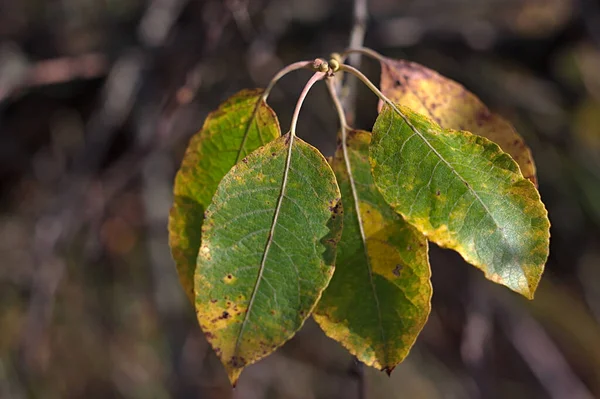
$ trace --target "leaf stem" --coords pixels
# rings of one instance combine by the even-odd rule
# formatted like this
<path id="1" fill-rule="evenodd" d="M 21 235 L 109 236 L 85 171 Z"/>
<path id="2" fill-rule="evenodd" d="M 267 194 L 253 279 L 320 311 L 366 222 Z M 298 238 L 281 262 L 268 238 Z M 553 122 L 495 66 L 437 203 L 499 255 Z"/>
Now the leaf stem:
<path id="1" fill-rule="evenodd" d="M 265 103 L 273 88 L 280 79 L 289 73 L 304 68 L 312 69 L 314 61 L 300 61 L 291 64 L 285 67 L 275 74 L 264 91 L 262 95 L 256 103 L 253 113 L 250 119 L 251 122 L 255 119 L 258 113 L 261 103 Z M 240 145 L 236 159 L 236 165 L 246 154 L 244 150 L 246 142 L 250 129 L 251 123 L 248 123 L 245 130 L 241 145 Z"/>
<path id="2" fill-rule="evenodd" d="M 345 50 L 341 55 L 341 59 L 343 60 L 351 54 L 361 54 L 377 60 L 381 62 L 385 62 L 385 57 L 372 49 L 360 46 L 354 47 L 356 46 L 352 46 Z"/>
<path id="3" fill-rule="evenodd" d="M 338 114 L 341 126 L 342 140 L 342 149 L 344 161 L 352 194 L 357 221 L 361 238 L 365 251 L 367 251 L 367 239 L 364 229 L 360 207 L 358 191 L 355 182 L 347 147 L 347 126 L 343 106 L 336 92 L 333 80 L 328 80 L 327 85 Z M 374 284 L 372 266 L 367 253 L 366 260 L 369 276 L 369 280 L 373 293 L 373 295 L 376 306 L 381 337 L 383 342 L 387 342 L 382 325 L 382 319 L 381 308 Z M 388 344 L 384 344 L 386 349 Z"/>
<path id="4" fill-rule="evenodd" d="M 341 64 L 339 70 L 349 72 L 358 78 L 375 94 L 385 103 L 391 107 L 404 121 L 413 131 L 418 132 L 418 130 L 400 109 L 371 82 L 364 74 L 357 69 L 349 65 L 345 64 Z M 419 132 L 419 136 L 423 137 L 422 136 Z M 364 50 L 371 50 L 365 48 Z M 372 52 L 376 55 L 378 53 Z"/>
<path id="5" fill-rule="evenodd" d="M 348 72 L 352 74 L 358 78 L 375 94 L 383 101 L 393 106 L 393 104 L 370 80 L 361 72 L 357 69 L 349 65 L 345 64 L 340 64 L 340 70 Z"/>
<path id="6" fill-rule="evenodd" d="M 327 72 L 315 72 L 312 77 L 308 80 L 299 97 L 292 117 L 290 128 L 291 137 L 290 142 L 290 149 L 291 147 L 291 141 L 296 134 L 296 127 L 299 115 L 300 110 L 307 95 L 310 90 L 315 83 L 320 80 L 327 76 Z"/>
<path id="7" fill-rule="evenodd" d="M 280 79 L 289 73 L 301 69 L 306 68 L 310 69 L 314 61 L 300 61 L 291 64 L 287 66 L 282 69 L 273 77 L 264 91 L 262 98 L 263 101 L 266 101 L 271 92 L 273 88 Z"/>

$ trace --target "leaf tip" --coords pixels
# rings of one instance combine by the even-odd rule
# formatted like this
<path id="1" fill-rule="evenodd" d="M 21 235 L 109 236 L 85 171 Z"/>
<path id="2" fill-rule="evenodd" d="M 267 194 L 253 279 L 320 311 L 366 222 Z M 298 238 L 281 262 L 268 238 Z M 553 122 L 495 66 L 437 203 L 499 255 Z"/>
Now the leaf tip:
<path id="1" fill-rule="evenodd" d="M 383 368 L 383 372 L 384 370 L 388 376 L 389 377 L 390 377 L 392 372 L 395 368 L 395 366 L 393 367 L 388 367 L 390 366 Z"/>
<path id="2" fill-rule="evenodd" d="M 524 291 L 518 291 L 520 294 L 529 300 L 533 300 L 534 299 L 535 293 L 537 286 L 533 286 L 535 287 L 531 287 Z"/>
<path id="3" fill-rule="evenodd" d="M 229 379 L 233 389 L 235 389 L 237 385 L 240 375 L 242 371 L 242 368 L 228 368 L 227 372 L 228 376 Z"/>

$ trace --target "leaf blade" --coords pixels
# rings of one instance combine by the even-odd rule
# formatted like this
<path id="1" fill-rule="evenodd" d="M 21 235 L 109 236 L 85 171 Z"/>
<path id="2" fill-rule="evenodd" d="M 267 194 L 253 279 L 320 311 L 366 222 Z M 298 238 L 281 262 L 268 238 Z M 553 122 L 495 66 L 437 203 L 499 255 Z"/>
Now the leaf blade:
<path id="1" fill-rule="evenodd" d="M 365 364 L 389 372 L 406 357 L 428 317 L 432 292 L 426 240 L 423 235 L 397 215 L 384 200 L 373 183 L 368 157 L 370 133 L 362 131 L 354 131 L 349 134 L 347 144 L 349 171 L 342 148 L 338 148 L 333 164 L 345 207 L 344 216 L 344 228 L 338 248 L 336 272 L 315 311 L 314 318 L 328 336 L 338 341 Z M 353 191 L 351 179 L 355 182 Z"/>
<path id="2" fill-rule="evenodd" d="M 484 138 L 462 131 L 443 130 L 435 122 L 404 107 L 385 106 L 375 124 L 370 156 L 375 183 L 387 202 L 410 223 L 438 245 L 456 250 L 468 262 L 481 269 L 488 279 L 504 285 L 531 299 L 540 279 L 548 255 L 549 237 L 549 224 L 547 213 L 533 184 L 522 176 L 515 162 L 494 143 Z"/>
<path id="3" fill-rule="evenodd" d="M 536 169 L 531 152 L 523 140 L 510 123 L 500 116 L 490 111 L 480 99 L 457 82 L 445 77 L 434 71 L 419 64 L 412 62 L 381 57 L 381 90 L 391 101 L 410 108 L 414 111 L 428 116 L 443 128 L 449 128 L 457 130 L 465 130 L 484 137 L 496 143 L 517 162 L 523 175 L 537 186 Z"/>
<path id="4" fill-rule="evenodd" d="M 169 216 L 169 240 L 172 256 L 175 261 L 180 281 L 190 301 L 194 304 L 193 277 L 196 266 L 196 261 L 201 240 L 201 228 L 204 218 L 204 211 L 208 206 L 222 177 L 244 156 L 263 145 L 280 136 L 279 122 L 274 112 L 262 98 L 263 90 L 242 90 L 221 104 L 218 109 L 207 116 L 202 129 L 191 138 L 174 183 L 174 203 Z"/>
<path id="5" fill-rule="evenodd" d="M 282 185 L 288 149 L 289 134 L 260 148 L 234 167 L 223 179 L 207 211 L 195 280 L 196 306 L 199 323 L 227 370 L 231 381 L 235 383 L 242 369 L 270 353 L 294 335 L 311 312 L 333 274 L 335 247 L 341 233 L 340 194 L 332 171 L 318 151 L 298 138 L 293 140 L 287 185 Z M 277 207 L 280 202 L 279 216 L 275 217 Z M 237 216 L 235 224 L 230 221 Z"/>

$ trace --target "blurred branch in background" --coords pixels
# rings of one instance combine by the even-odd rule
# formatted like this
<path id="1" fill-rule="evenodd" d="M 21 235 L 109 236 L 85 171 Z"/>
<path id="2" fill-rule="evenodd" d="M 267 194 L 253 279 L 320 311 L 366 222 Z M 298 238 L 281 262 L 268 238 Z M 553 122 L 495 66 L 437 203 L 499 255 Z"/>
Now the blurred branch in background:
<path id="1" fill-rule="evenodd" d="M 570 397 L 586 399 L 594 397 L 574 373 L 563 356 L 539 324 L 527 313 L 517 308 L 511 299 L 503 299 L 497 304 L 500 315 L 500 325 L 523 359 L 544 387 L 549 396 L 554 399 Z"/>
<path id="2" fill-rule="evenodd" d="M 408 0 L 336 0 L 126 0 L 114 2 L 92 0 L 54 2 L 0 1 L 0 225 L 0 397 L 109 397 L 308 398 L 577 397 L 600 397 L 599 261 L 600 188 L 600 48 L 597 29 L 598 6 L 587 0 Z M 343 50 L 366 44 L 383 53 L 420 62 L 466 85 L 494 109 L 510 119 L 531 146 L 538 165 L 541 191 L 553 225 L 548 271 L 534 302 L 526 303 L 488 282 L 454 254 L 432 247 L 434 297 L 431 317 L 409 358 L 388 377 L 374 370 L 357 367 L 349 353 L 327 338 L 312 321 L 276 354 L 249 368 L 233 394 L 220 364 L 206 342 L 180 289 L 168 251 L 166 227 L 173 177 L 190 136 L 199 129 L 206 114 L 230 94 L 246 87 L 263 86 L 282 65 Z M 335 149 L 336 119 L 324 89 L 315 88 L 299 124 L 299 134 L 328 153 Z M 370 126 L 374 120 L 376 98 L 364 96 L 351 78 L 342 93 L 355 126 Z M 269 98 L 285 130 L 303 79 L 284 78 Z M 378 71 L 366 60 L 362 69 L 376 81 Z"/>
<path id="3" fill-rule="evenodd" d="M 33 247 L 37 265 L 32 291 L 25 332 L 22 338 L 21 351 L 25 367 L 33 369 L 44 368 L 36 358 L 40 351 L 40 339 L 46 334 L 45 330 L 51 319 L 55 294 L 65 269 L 65 263 L 59 253 L 64 249 L 64 245 L 73 240 L 73 235 L 83 226 L 79 223 L 84 212 L 85 195 L 97 171 L 114 135 L 127 116 L 135 97 L 142 60 L 136 53 L 130 53 L 115 63 L 106 81 L 102 103 L 97 112 L 91 117 L 86 129 L 86 146 L 75 160 L 73 170 L 58 182 L 56 197 L 44 214 L 40 216 L 36 226 Z"/>
<path id="4" fill-rule="evenodd" d="M 80 79 L 95 79 L 105 76 L 108 68 L 108 61 L 103 54 L 93 53 L 69 57 L 60 57 L 55 59 L 36 62 L 30 65 L 23 54 L 15 46 L 5 45 L 0 50 L 0 102 L 6 101 L 9 96 L 14 96 L 29 88 L 65 83 Z"/>
<path id="5" fill-rule="evenodd" d="M 368 23 L 368 13 L 367 0 L 354 0 L 353 15 L 353 24 L 348 47 L 351 48 L 358 48 L 363 47 L 365 37 Z M 358 79 L 353 76 L 347 76 L 344 87 L 341 88 L 341 100 L 343 108 L 346 110 L 346 118 L 349 125 L 353 125 L 355 118 L 355 113 L 357 93 L 357 87 L 359 83 Z M 362 55 L 359 53 L 352 53 L 348 58 L 348 63 L 355 68 L 360 68 Z"/>

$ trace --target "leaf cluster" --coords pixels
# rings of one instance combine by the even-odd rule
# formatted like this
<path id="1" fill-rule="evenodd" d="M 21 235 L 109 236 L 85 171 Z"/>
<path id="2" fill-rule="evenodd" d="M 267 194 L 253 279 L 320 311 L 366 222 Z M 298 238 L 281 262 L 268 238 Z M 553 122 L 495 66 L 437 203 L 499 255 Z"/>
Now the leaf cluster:
<path id="1" fill-rule="evenodd" d="M 338 341 L 365 364 L 389 372 L 405 358 L 427 320 L 430 311 L 432 290 L 428 254 L 428 241 L 457 251 L 467 262 L 482 270 L 487 278 L 532 299 L 548 256 L 549 220 L 536 187 L 535 167 L 530 152 L 513 127 L 460 85 L 423 66 L 403 60 L 391 60 L 364 48 L 356 50 L 379 59 L 382 69 L 380 89 L 342 60 L 295 63 L 278 74 L 266 90 L 244 90 L 234 95 L 207 117 L 203 127 L 191 140 L 174 184 L 175 198 L 169 221 L 170 245 L 183 288 L 196 308 L 199 324 L 235 384 L 243 368 L 268 355 L 292 337 L 311 314 L 329 337 Z M 305 95 L 318 80 L 326 80 L 340 119 L 339 147 L 329 163 L 317 149 L 295 136 L 295 128 Z M 333 82 L 339 71 L 354 74 L 381 98 L 379 115 L 370 133 L 349 128 Z M 266 101 L 273 84 L 286 72 L 307 67 L 316 71 L 298 100 L 289 133 L 282 135 L 277 117 Z"/>

